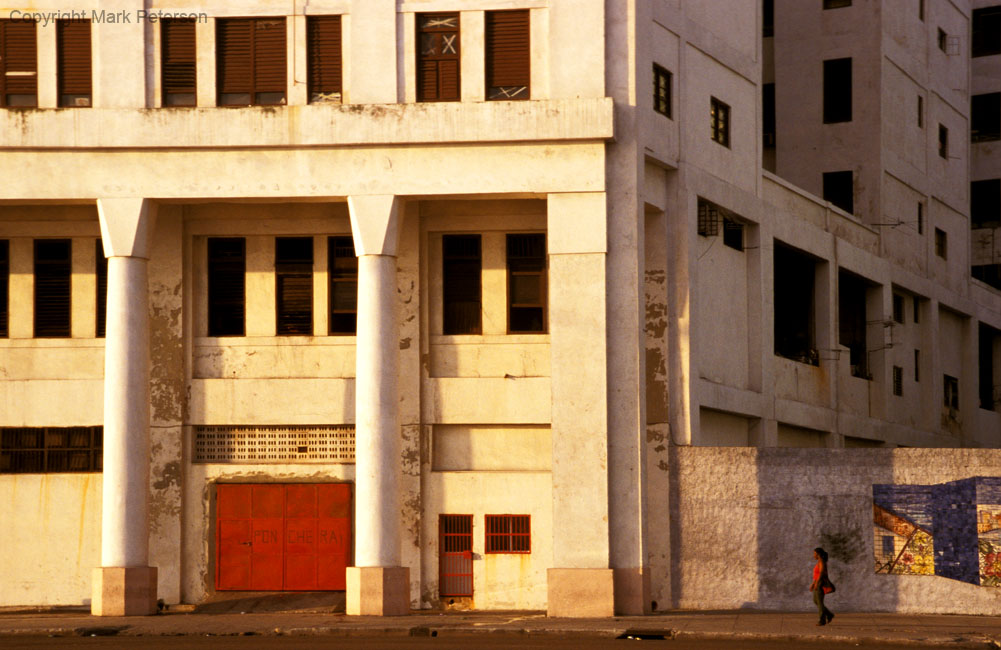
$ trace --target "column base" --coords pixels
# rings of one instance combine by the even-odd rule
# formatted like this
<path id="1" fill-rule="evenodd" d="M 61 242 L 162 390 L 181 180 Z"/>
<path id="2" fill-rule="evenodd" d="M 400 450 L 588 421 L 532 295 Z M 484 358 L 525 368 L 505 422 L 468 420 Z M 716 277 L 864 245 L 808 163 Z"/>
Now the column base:
<path id="1" fill-rule="evenodd" d="M 614 580 L 614 607 L 616 615 L 625 616 L 636 616 L 649 614 L 651 610 L 651 577 L 648 569 L 640 568 L 612 569 Z"/>
<path id="2" fill-rule="evenodd" d="M 410 611 L 410 602 L 409 567 L 347 567 L 346 574 L 346 615 L 391 616 L 409 615 Z"/>
<path id="3" fill-rule="evenodd" d="M 157 567 L 98 567 L 92 571 L 92 591 L 91 614 L 97 616 L 137 616 L 157 614 Z"/>
<path id="4" fill-rule="evenodd" d="M 547 573 L 548 591 L 548 601 L 547 616 L 554 617 L 588 618 L 611 617 L 615 614 L 615 584 L 612 569 L 549 568 Z"/>

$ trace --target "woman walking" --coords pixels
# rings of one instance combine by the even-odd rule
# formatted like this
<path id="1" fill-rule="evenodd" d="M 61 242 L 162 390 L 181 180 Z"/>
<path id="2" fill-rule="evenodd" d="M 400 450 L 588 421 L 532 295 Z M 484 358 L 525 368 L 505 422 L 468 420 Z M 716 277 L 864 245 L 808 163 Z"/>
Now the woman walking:
<path id="1" fill-rule="evenodd" d="M 813 580 L 809 590 L 813 592 L 813 598 L 814 602 L 817 606 L 819 615 L 819 621 L 816 625 L 821 626 L 825 625 L 831 621 L 834 617 L 833 613 L 824 606 L 824 598 L 826 594 L 831 592 L 835 589 L 828 576 L 827 567 L 828 554 L 823 548 L 817 547 L 813 553 L 813 558 L 817 561 L 813 571 Z"/>

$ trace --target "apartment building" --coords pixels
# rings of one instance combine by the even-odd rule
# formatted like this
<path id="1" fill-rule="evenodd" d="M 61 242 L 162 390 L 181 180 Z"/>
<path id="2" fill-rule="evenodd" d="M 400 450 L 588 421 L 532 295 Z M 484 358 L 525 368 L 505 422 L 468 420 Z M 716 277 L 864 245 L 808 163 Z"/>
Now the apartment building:
<path id="1" fill-rule="evenodd" d="M 14 7 L 0 17 L 0 171 L 0 493 L 11 550 L 0 563 L 0 605 L 90 603 L 94 614 L 152 614 L 157 601 L 195 603 L 240 592 L 344 590 L 348 614 L 405 614 L 410 608 L 543 609 L 558 617 L 634 614 L 690 603 L 733 607 L 714 573 L 685 577 L 678 526 L 679 451 L 696 447 L 789 448 L 999 447 L 1001 294 L 972 246 L 969 182 L 988 175 L 989 142 L 967 145 L 971 119 L 977 122 L 992 73 L 979 75 L 969 36 L 990 9 L 939 0 L 694 1 L 460 0 L 257 2 L 251 10 L 213 1 L 174 3 L 93 0 L 60 8 Z"/>

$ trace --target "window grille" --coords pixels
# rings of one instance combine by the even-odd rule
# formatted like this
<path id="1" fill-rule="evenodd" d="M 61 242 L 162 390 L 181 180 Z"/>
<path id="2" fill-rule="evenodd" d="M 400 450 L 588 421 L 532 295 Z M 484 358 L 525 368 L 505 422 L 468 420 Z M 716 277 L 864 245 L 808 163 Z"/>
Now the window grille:
<path id="1" fill-rule="evenodd" d="M 0 338 L 5 338 L 9 336 L 8 323 L 9 263 L 9 240 L 0 240 Z"/>
<path id="2" fill-rule="evenodd" d="M 653 106 L 655 111 L 669 118 L 672 118 L 672 73 L 654 62 L 653 67 L 653 83 L 654 87 Z"/>
<path id="3" fill-rule="evenodd" d="M 276 305 L 276 335 L 300 335 L 311 336 L 313 332 L 313 237 L 277 237 L 275 241 Z"/>
<path id="4" fill-rule="evenodd" d="M 310 102 L 340 102 L 342 98 L 342 24 L 340 15 L 331 15 L 327 16 L 307 16 L 307 45 L 308 91 Z"/>
<path id="5" fill-rule="evenodd" d="M 719 231 L 719 220 L 720 222 L 719 208 L 713 204 L 700 198 L 698 201 L 698 234 L 702 236 L 716 236 Z"/>
<path id="6" fill-rule="evenodd" d="M 443 334 L 481 334 L 481 280 L 482 264 L 480 235 L 443 235 L 442 240 L 443 262 Z"/>
<path id="7" fill-rule="evenodd" d="M 163 106 L 196 106 L 196 49 L 195 20 L 191 18 L 180 18 L 178 19 L 164 19 L 161 23 L 161 86 Z"/>
<path id="8" fill-rule="evenodd" d="M 34 241 L 34 336 L 38 338 L 51 337 L 69 337 L 71 333 L 71 239 L 40 239 Z"/>
<path id="9" fill-rule="evenodd" d="M 531 532 L 530 515 L 485 515 L 486 532 L 485 549 L 486 553 L 531 553 Z"/>
<path id="10" fill-rule="evenodd" d="M 730 148 L 730 106 L 711 96 L 710 104 L 711 134 L 712 140 L 726 147 Z"/>
<path id="11" fill-rule="evenodd" d="M 304 425 L 216 426 L 203 425 L 194 427 L 194 463 L 250 464 L 355 463 L 355 426 Z"/>
<path id="12" fill-rule="evenodd" d="M 89 20 L 82 19 L 56 20 L 57 60 L 57 86 L 60 107 L 90 107 L 92 94 L 91 25 Z"/>
<path id="13" fill-rule="evenodd" d="M 530 98 L 531 67 L 530 26 L 530 10 L 486 11 L 485 37 L 486 99 L 491 100 L 524 100 Z"/>
<path id="14" fill-rule="evenodd" d="M 246 261 L 244 238 L 209 238 L 207 243 L 208 253 L 208 336 L 243 336 L 245 329 L 245 271 Z"/>
<path id="15" fill-rule="evenodd" d="M 103 338 L 106 332 L 107 294 L 107 279 L 108 261 L 104 254 L 103 243 L 101 239 L 96 239 L 95 244 L 96 303 L 96 337 Z"/>
<path id="16" fill-rule="evenodd" d="M 458 101 L 460 97 L 460 20 L 458 11 L 450 13 L 426 13 L 417 15 L 417 101 Z"/>
<path id="17" fill-rule="evenodd" d="M 0 474 L 25 473 L 100 472 L 102 468 L 103 452 L 103 427 L 99 426 L 51 428 L 13 427 L 0 429 Z"/>
<path id="18" fill-rule="evenodd" d="M 37 107 L 37 50 L 36 23 L 31 21 L 11 20 L 0 20 L 0 107 Z"/>
<path id="19" fill-rule="evenodd" d="M 547 331 L 546 313 L 547 291 L 546 239 L 544 234 L 508 234 L 506 238 L 506 248 L 508 275 L 508 333 L 535 333 Z"/>
<path id="20" fill-rule="evenodd" d="M 286 73 L 287 69 L 286 34 L 286 22 L 284 18 L 241 18 L 237 19 L 217 19 L 217 72 L 218 104 L 222 106 L 277 105 L 286 103 Z"/>
<path id="21" fill-rule="evenodd" d="M 329 294 L 329 334 L 352 335 L 356 333 L 357 307 L 358 261 L 356 256 L 352 236 L 338 236 L 328 238 Z"/>
<path id="22" fill-rule="evenodd" d="M 472 554 L 472 515 L 440 514 L 439 519 L 439 593 L 440 597 L 471 597 L 473 593 Z"/>

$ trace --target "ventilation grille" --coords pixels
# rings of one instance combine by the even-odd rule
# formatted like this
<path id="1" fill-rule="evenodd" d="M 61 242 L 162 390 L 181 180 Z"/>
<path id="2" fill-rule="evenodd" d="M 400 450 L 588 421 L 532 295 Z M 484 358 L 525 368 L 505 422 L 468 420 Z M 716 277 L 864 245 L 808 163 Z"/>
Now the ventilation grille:
<path id="1" fill-rule="evenodd" d="M 303 425 L 294 426 L 196 426 L 194 432 L 194 463 L 355 463 L 355 430 L 353 426 L 329 426 Z"/>

